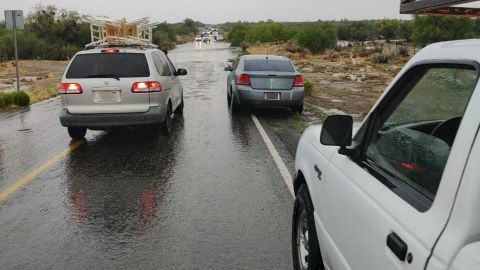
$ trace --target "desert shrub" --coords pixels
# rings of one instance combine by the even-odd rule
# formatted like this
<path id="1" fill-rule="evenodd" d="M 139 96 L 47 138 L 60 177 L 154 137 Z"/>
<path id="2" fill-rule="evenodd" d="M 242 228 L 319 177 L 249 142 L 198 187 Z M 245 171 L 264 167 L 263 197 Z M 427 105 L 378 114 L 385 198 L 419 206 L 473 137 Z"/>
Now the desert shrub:
<path id="1" fill-rule="evenodd" d="M 291 39 L 287 42 L 285 50 L 291 53 L 304 53 L 304 48 L 298 45 L 296 41 L 292 39 Z"/>
<path id="2" fill-rule="evenodd" d="M 26 106 L 30 105 L 30 97 L 25 92 L 21 91 L 17 92 L 14 92 L 12 93 L 13 97 L 13 104 L 17 105 L 18 106 Z"/>
<path id="3" fill-rule="evenodd" d="M 335 27 L 333 25 L 324 23 L 316 23 L 304 27 L 301 29 L 298 38 L 298 44 L 308 49 L 313 53 L 320 53 L 329 48 L 334 48 L 337 40 L 336 31 Z"/>
<path id="4" fill-rule="evenodd" d="M 295 34 L 288 30 L 287 26 L 280 23 L 270 22 L 268 23 L 262 23 L 251 26 L 247 33 L 245 38 L 248 43 L 253 44 L 259 42 L 263 43 L 272 42 L 285 42 L 291 38 Z"/>
<path id="5" fill-rule="evenodd" d="M 245 24 L 236 24 L 232 26 L 231 30 L 228 35 L 228 39 L 230 42 L 232 46 L 240 46 L 245 40 L 247 32 L 248 32 L 249 26 Z"/>
<path id="6" fill-rule="evenodd" d="M 413 40 L 415 45 L 420 46 L 424 46 L 434 42 L 470 38 L 478 36 L 478 22 L 469 18 L 460 18 L 441 16 L 415 16 L 413 31 Z"/>
<path id="7" fill-rule="evenodd" d="M 13 95 L 10 93 L 0 93 L 0 107 L 4 107 L 13 104 Z"/>
<path id="8" fill-rule="evenodd" d="M 407 47 L 402 46 L 398 48 L 399 54 L 400 55 L 404 57 L 408 57 L 409 55 L 409 51 Z"/>
<path id="9" fill-rule="evenodd" d="M 311 96 L 313 92 L 314 88 L 314 83 L 310 81 L 306 80 L 304 84 L 304 90 L 305 96 Z"/>
<path id="10" fill-rule="evenodd" d="M 0 93 L 0 107 L 5 107 L 11 105 L 24 106 L 28 106 L 30 103 L 30 98 L 25 92 L 21 91 L 20 92 Z"/>
<path id="11" fill-rule="evenodd" d="M 398 49 L 393 49 L 389 51 L 376 52 L 374 53 L 370 56 L 372 61 L 375 63 L 384 64 L 389 63 L 394 60 L 398 59 L 400 55 L 400 50 Z"/>

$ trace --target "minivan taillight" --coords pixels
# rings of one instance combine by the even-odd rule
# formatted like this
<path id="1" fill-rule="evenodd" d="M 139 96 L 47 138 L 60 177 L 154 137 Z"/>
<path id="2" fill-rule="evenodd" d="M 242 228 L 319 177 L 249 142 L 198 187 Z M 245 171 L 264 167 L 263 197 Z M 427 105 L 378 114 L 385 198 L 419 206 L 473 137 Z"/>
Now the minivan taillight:
<path id="1" fill-rule="evenodd" d="M 295 78 L 293 85 L 295 87 L 304 87 L 304 80 L 302 75 L 297 75 Z"/>
<path id="2" fill-rule="evenodd" d="M 131 91 L 134 93 L 145 93 L 158 92 L 162 91 L 162 87 L 160 83 L 161 82 L 153 81 L 149 81 L 145 82 L 135 82 L 132 86 Z"/>
<path id="3" fill-rule="evenodd" d="M 59 86 L 59 90 L 61 94 L 82 94 L 83 91 L 81 86 L 79 84 L 75 83 L 61 83 Z"/>
<path id="4" fill-rule="evenodd" d="M 250 86 L 251 84 L 249 77 L 247 74 L 241 74 L 237 76 L 236 80 L 236 84 L 239 85 Z"/>

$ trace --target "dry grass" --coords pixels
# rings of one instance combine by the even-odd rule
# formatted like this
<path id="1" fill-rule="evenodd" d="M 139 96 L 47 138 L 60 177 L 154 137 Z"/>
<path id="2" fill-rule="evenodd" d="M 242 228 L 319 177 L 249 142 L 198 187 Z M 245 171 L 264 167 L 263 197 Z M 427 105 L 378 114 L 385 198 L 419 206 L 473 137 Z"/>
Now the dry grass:
<path id="1" fill-rule="evenodd" d="M 55 97 L 59 95 L 58 88 L 58 83 L 53 82 L 49 81 L 45 81 L 43 82 L 39 82 L 32 85 L 26 92 L 30 97 L 31 103 L 34 103 L 45 100 Z"/>
<path id="2" fill-rule="evenodd" d="M 19 68 L 21 89 L 25 91 L 30 97 L 31 104 L 54 97 L 58 95 L 58 89 L 57 91 L 58 84 L 68 62 L 66 61 L 31 60 L 23 60 L 19 62 Z M 15 63 L 12 61 L 0 62 L 0 90 L 11 90 L 15 89 Z"/>

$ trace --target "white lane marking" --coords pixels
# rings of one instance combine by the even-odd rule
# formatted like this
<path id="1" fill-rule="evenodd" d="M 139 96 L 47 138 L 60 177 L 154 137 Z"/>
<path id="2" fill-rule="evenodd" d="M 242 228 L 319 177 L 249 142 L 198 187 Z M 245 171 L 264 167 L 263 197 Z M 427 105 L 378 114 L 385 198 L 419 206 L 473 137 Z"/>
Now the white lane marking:
<path id="1" fill-rule="evenodd" d="M 292 177 L 284 162 L 280 156 L 278 152 L 268 136 L 263 127 L 257 118 L 254 114 L 251 114 L 251 117 L 262 138 L 268 149 L 273 159 L 289 190 L 292 195 L 294 196 L 293 185 Z"/>

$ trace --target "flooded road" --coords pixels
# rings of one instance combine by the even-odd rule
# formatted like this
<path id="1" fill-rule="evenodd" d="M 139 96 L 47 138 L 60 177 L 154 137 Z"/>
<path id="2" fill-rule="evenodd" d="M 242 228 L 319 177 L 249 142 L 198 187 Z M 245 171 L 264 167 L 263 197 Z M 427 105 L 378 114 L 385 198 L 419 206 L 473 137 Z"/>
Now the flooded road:
<path id="1" fill-rule="evenodd" d="M 0 203 L 0 262 L 3 269 L 291 269 L 290 233 L 293 202 L 292 197 L 249 114 L 231 116 L 227 105 L 225 87 L 227 74 L 223 70 L 227 60 L 236 56 L 236 52 L 225 44 L 203 44 L 201 49 L 192 44 L 185 44 L 168 54 L 178 68 L 187 68 L 189 76 L 182 77 L 185 102 L 185 114 L 174 118 L 174 131 L 171 137 L 153 138 L 141 130 L 124 129 L 107 132 L 89 131 L 85 142 L 63 158 L 38 174 L 29 182 Z M 58 120 L 59 100 L 56 99 L 33 105 L 30 109 L 0 114 L 0 192 L 13 185 L 30 171 L 49 160 L 69 145 L 70 139 L 65 128 L 61 127 Z"/>

